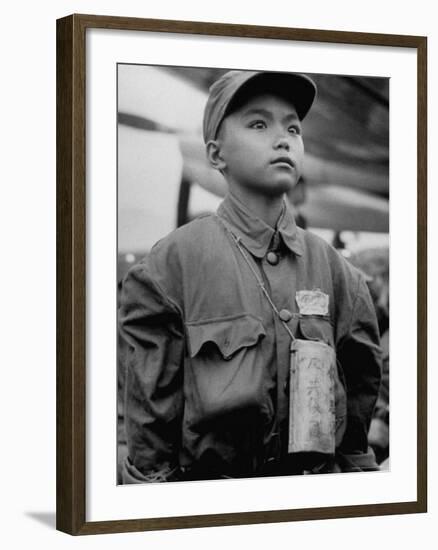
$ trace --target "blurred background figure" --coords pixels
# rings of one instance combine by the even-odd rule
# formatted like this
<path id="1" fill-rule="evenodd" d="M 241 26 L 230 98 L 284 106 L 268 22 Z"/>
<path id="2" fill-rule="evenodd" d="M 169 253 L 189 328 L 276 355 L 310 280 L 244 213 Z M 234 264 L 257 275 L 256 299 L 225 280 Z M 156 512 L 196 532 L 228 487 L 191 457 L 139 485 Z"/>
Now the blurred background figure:
<path id="1" fill-rule="evenodd" d="M 287 198 L 294 208 L 298 225 L 320 235 L 367 275 L 379 322 L 385 359 L 384 378 L 376 412 L 370 431 L 370 437 L 380 463 L 389 456 L 389 367 L 388 352 L 389 318 L 389 260 L 389 80 L 384 78 L 311 74 L 318 87 L 318 99 L 303 124 L 306 152 L 303 177 Z M 229 69 L 143 66 L 139 65 L 118 64 L 118 282 L 122 280 L 130 266 L 146 255 L 155 242 L 171 231 L 203 213 L 215 211 L 227 191 L 224 178 L 208 164 L 202 137 L 202 118 L 209 86 Z M 118 459 L 122 461 L 125 451 L 123 420 L 123 389 L 124 373 L 118 370 Z M 124 350 L 118 347 L 119 359 Z"/>
<path id="2" fill-rule="evenodd" d="M 350 258 L 352 263 L 366 274 L 369 288 L 375 307 L 379 325 L 383 358 L 381 387 L 369 433 L 369 442 L 375 452 L 378 463 L 387 466 L 386 461 L 389 457 L 389 251 L 386 247 L 379 249 L 366 249 L 357 253 Z"/>

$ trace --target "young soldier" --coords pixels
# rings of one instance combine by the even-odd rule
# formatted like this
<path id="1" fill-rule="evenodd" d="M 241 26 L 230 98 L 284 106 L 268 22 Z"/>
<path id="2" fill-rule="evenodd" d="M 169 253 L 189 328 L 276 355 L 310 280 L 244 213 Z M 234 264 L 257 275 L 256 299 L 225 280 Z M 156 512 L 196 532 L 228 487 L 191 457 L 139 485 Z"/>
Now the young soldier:
<path id="1" fill-rule="evenodd" d="M 159 241 L 144 261 L 132 268 L 124 282 L 120 320 L 121 332 L 126 344 L 125 421 L 129 455 L 124 464 L 124 483 L 347 471 L 377 468 L 368 448 L 367 433 L 380 382 L 380 355 L 376 317 L 365 281 L 333 248 L 311 233 L 298 229 L 284 195 L 296 185 L 302 171 L 304 152 L 301 122 L 313 103 L 317 88 L 309 77 L 294 74 L 229 71 L 212 86 L 204 115 L 204 137 L 209 163 L 223 174 L 228 184 L 228 194 L 216 213 L 196 219 Z"/>

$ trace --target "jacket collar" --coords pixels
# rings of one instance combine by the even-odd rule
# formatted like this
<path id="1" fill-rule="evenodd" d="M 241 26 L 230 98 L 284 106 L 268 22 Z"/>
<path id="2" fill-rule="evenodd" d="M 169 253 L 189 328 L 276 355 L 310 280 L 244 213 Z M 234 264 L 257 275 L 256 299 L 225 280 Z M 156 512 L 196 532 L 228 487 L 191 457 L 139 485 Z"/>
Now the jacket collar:
<path id="1" fill-rule="evenodd" d="M 217 210 L 217 214 L 231 225 L 234 232 L 240 238 L 247 249 L 256 257 L 261 258 L 265 256 L 275 233 L 275 230 L 254 214 L 238 199 L 229 192 Z M 303 248 L 292 212 L 284 201 L 283 210 L 277 224 L 277 230 L 286 246 L 297 255 L 302 255 Z"/>

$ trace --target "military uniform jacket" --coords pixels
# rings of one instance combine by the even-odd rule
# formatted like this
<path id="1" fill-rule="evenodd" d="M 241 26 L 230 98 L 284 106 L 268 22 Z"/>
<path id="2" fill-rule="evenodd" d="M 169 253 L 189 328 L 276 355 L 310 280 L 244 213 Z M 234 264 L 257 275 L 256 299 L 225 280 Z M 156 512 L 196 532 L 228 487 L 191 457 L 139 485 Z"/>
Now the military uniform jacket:
<path id="1" fill-rule="evenodd" d="M 364 278 L 337 251 L 317 236 L 296 226 L 293 215 L 285 203 L 276 231 L 256 217 L 239 201 L 229 193 L 216 213 L 199 218 L 173 232 L 155 245 L 146 259 L 132 268 L 124 280 L 120 312 L 120 331 L 125 343 L 123 357 L 125 372 L 125 426 L 129 452 L 125 477 L 128 482 L 178 478 L 176 472 L 184 472 L 193 478 L 261 475 L 265 472 L 294 473 L 296 468 L 287 453 L 289 394 L 288 384 L 290 336 L 266 299 L 232 237 L 238 237 L 278 309 L 282 311 L 290 329 L 299 338 L 322 340 L 334 348 L 337 354 L 336 393 L 336 443 L 339 451 L 358 457 L 367 451 L 367 433 L 380 382 L 380 353 L 377 323 L 373 306 Z M 318 289 L 328 296 L 329 309 L 325 315 L 302 315 L 297 303 L 297 291 Z"/>

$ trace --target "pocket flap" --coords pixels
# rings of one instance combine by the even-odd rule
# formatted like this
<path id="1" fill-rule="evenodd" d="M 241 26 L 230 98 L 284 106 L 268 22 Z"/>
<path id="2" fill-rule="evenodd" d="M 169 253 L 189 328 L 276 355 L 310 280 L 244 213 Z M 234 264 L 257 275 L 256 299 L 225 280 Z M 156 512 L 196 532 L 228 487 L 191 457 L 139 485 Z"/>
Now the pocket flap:
<path id="1" fill-rule="evenodd" d="M 266 335 L 263 325 L 259 319 L 250 315 L 243 315 L 243 316 L 204 322 L 199 322 L 186 325 L 189 339 L 189 351 L 192 358 L 198 354 L 203 346 L 208 343 L 214 343 L 220 351 L 225 360 L 230 357 L 241 348 L 253 346 L 257 344 L 258 340 Z"/>

